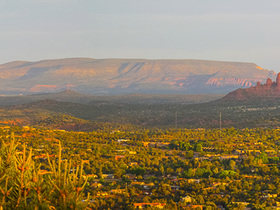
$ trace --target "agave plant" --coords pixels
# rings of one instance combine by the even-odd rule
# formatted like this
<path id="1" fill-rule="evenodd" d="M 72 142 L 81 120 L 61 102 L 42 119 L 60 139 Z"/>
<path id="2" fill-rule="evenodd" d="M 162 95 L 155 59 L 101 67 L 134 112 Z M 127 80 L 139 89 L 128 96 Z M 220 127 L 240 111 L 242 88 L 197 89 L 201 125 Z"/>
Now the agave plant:
<path id="1" fill-rule="evenodd" d="M 52 173 L 49 177 L 49 180 L 54 189 L 53 188 L 52 195 L 52 199 L 53 198 L 52 202 L 61 209 L 82 209 L 86 207 L 87 203 L 82 202 L 83 191 L 85 186 L 87 182 L 87 178 L 83 179 L 83 160 L 81 165 L 74 168 L 70 159 L 69 163 L 67 160 L 63 161 L 61 159 L 61 151 L 62 151 L 60 142 L 58 142 L 59 151 L 58 154 L 58 162 L 54 160 L 52 162 L 49 157 L 48 158 L 49 165 Z"/>
<path id="2" fill-rule="evenodd" d="M 23 150 L 18 152 L 18 150 L 13 137 L 8 143 L 3 140 L 0 149 L 0 210 L 5 209 L 86 209 L 87 203 L 82 201 L 83 191 L 88 179 L 83 179 L 83 163 L 75 168 L 72 166 L 71 161 L 62 162 L 61 157 L 61 145 L 58 141 L 58 158 L 51 161 L 48 154 L 48 161 L 51 171 L 41 170 L 39 163 L 35 163 L 32 157 L 32 147 L 28 152 L 25 144 L 23 144 Z"/>

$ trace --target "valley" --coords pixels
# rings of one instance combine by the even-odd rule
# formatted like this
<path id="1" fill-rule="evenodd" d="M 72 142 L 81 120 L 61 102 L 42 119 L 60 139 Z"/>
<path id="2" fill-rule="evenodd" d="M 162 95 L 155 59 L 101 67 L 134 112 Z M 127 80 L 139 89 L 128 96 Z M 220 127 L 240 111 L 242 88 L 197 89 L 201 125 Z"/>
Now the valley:
<path id="1" fill-rule="evenodd" d="M 0 163 L 0 186 L 4 193 L 0 197 L 6 201 L 1 203 L 0 208 L 32 208 L 85 209 L 202 209 L 216 210 L 223 209 L 279 209 L 279 144 L 280 110 L 278 90 L 280 78 L 278 73 L 275 83 L 269 78 L 265 84 L 258 83 L 254 86 L 235 90 L 227 94 L 144 94 L 96 95 L 80 93 L 70 89 L 64 91 L 0 97 L 0 133 L 2 140 L 0 151 Z M 30 73 L 30 79 L 35 75 Z"/>

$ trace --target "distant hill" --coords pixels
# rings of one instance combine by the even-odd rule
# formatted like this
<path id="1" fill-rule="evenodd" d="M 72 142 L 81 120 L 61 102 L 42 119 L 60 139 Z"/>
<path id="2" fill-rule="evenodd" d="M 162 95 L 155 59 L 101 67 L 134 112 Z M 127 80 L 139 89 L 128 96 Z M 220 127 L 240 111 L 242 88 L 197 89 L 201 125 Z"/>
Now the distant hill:
<path id="1" fill-rule="evenodd" d="M 217 101 L 222 102 L 238 102 L 236 101 L 243 102 L 254 102 L 258 103 L 263 102 L 275 102 L 280 101 L 280 73 L 278 73 L 277 77 L 275 82 L 272 82 L 271 78 L 268 78 L 265 84 L 261 84 L 259 81 L 256 86 L 254 86 L 247 88 L 241 89 L 241 88 L 231 92 L 222 98 Z"/>
<path id="2" fill-rule="evenodd" d="M 27 125 L 32 126 L 68 130 L 75 130 L 88 131 L 100 129 L 114 130 L 128 125 L 135 126 L 139 126 L 143 128 L 163 127 L 170 128 L 219 128 L 219 117 L 222 112 L 222 127 L 236 127 L 240 128 L 253 127 L 280 127 L 280 109 L 279 102 L 275 103 L 273 101 L 258 103 L 251 101 L 245 103 L 242 101 L 227 101 L 226 103 L 212 102 L 196 104 L 168 103 L 141 103 L 123 103 L 104 101 L 97 101 L 86 104 L 75 103 L 58 101 L 48 99 L 25 104 L 0 107 L 0 124 L 11 125 Z"/>
<path id="3" fill-rule="evenodd" d="M 211 94 L 215 93 L 224 94 L 239 88 L 250 87 L 258 82 L 264 82 L 267 77 L 274 79 L 276 74 L 272 71 L 265 70 L 253 63 L 229 62 L 197 60 L 155 60 L 133 59 L 102 59 L 80 58 L 67 58 L 69 59 L 46 60 L 35 62 L 16 61 L 0 65 L 0 94 L 5 95 L 10 95 L 59 92 L 69 89 L 85 94 L 98 95 L 133 94 L 133 93 L 144 94 Z"/>
<path id="4" fill-rule="evenodd" d="M 196 94 L 190 95 L 186 94 L 182 95 L 176 94 L 140 94 L 113 95 L 91 95 L 81 94 L 77 92 L 70 90 L 66 90 L 61 92 L 55 93 L 47 93 L 27 95 L 15 96 L 0 96 L 0 106 L 15 105 L 26 104 L 43 100 L 53 100 L 63 102 L 67 102 L 85 104 L 89 104 L 99 102 L 115 103 L 132 104 L 173 104 L 177 103 L 182 104 L 189 104 L 202 103 L 216 100 L 225 96 L 221 94 Z"/>

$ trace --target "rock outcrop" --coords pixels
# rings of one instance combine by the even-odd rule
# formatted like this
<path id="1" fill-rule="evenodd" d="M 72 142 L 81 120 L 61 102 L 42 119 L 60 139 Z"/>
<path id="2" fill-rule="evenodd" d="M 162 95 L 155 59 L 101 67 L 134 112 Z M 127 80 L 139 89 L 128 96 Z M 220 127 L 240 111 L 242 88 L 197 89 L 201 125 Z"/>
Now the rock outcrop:
<path id="1" fill-rule="evenodd" d="M 276 79 L 275 83 L 269 78 L 267 79 L 265 84 L 261 84 L 260 82 L 257 82 L 257 84 L 258 85 L 243 89 L 238 89 L 232 92 L 231 92 L 221 99 L 221 101 L 225 101 L 229 100 L 234 101 L 234 100 L 239 101 L 252 101 L 250 100 L 259 101 L 266 101 L 279 99 L 280 101 L 280 73 L 278 73 Z"/>

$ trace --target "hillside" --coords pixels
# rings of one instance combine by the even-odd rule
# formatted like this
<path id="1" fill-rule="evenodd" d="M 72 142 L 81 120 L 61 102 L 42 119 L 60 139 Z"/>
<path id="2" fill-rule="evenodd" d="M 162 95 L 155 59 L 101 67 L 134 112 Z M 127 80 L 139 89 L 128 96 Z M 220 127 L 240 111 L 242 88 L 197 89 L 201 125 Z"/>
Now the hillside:
<path id="1" fill-rule="evenodd" d="M 81 94 L 77 92 L 70 90 L 65 90 L 65 91 L 54 93 L 47 93 L 27 95 L 15 96 L 0 96 L 0 106 L 17 105 L 26 104 L 43 100 L 53 100 L 63 102 L 67 102 L 85 104 L 89 104 L 99 102 L 121 103 L 130 104 L 177 104 L 175 103 L 184 104 L 191 104 L 208 102 L 216 100 L 225 96 L 221 94 L 191 94 L 193 95 L 186 94 L 182 95 L 176 94 L 137 94 L 115 95 L 93 95 Z"/>
<path id="2" fill-rule="evenodd" d="M 257 81 L 264 82 L 267 77 L 275 78 L 275 73 L 272 71 L 265 70 L 253 63 L 228 62 L 197 60 L 155 60 L 133 59 L 102 59 L 80 58 L 71 58 L 67 59 L 46 60 L 35 62 L 28 62 L 22 61 L 12 62 L 0 65 L 0 94 L 6 95 L 59 92 L 66 89 L 70 89 L 81 93 L 95 95 L 129 94 L 133 93 L 166 94 L 198 94 L 221 93 L 227 93 L 238 88 L 254 86 Z"/>
<path id="3" fill-rule="evenodd" d="M 128 125 L 149 128 L 157 127 L 164 128 L 198 128 L 219 128 L 219 114 L 222 113 L 222 127 L 250 128 L 263 127 L 280 127 L 280 108 L 279 103 L 266 102 L 260 103 L 245 103 L 238 101 L 225 103 L 221 103 L 217 101 L 213 102 L 197 104 L 182 104 L 178 103 L 174 104 L 135 104 L 98 101 L 87 104 L 53 101 L 55 100 L 43 100 L 27 104 L 12 106 L 0 107 L 0 124 L 11 125 L 27 125 L 31 126 L 69 130 L 73 130 L 92 131 L 100 128 L 113 129 Z"/>
<path id="4" fill-rule="evenodd" d="M 271 102 L 271 103 L 275 102 L 275 103 L 280 101 L 280 73 L 278 73 L 277 77 L 275 82 L 272 82 L 271 78 L 267 79 L 265 84 L 261 84 L 259 81 L 256 86 L 254 86 L 247 88 L 238 89 L 232 92 L 231 92 L 222 98 L 217 101 L 222 102 L 249 102 L 247 103 L 254 102 L 258 103 L 263 102 Z"/>

